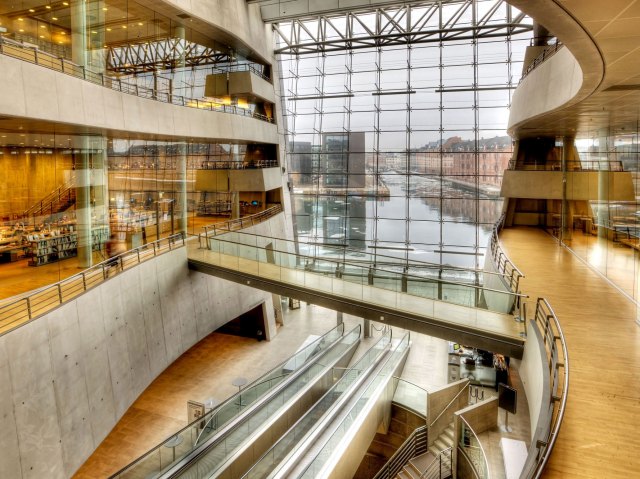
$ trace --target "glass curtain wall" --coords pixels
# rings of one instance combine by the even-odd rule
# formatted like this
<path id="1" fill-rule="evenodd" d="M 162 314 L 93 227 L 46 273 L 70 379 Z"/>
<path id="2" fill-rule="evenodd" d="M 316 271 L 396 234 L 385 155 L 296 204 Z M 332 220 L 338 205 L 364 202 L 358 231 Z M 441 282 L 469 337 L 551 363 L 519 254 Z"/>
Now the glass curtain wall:
<path id="1" fill-rule="evenodd" d="M 472 33 L 464 40 L 447 40 L 353 49 L 346 47 L 336 51 L 279 55 L 287 133 L 287 156 L 290 173 L 294 220 L 301 249 L 329 255 L 326 245 L 342 245 L 376 255 L 394 256 L 402 261 L 415 260 L 473 268 L 481 267 L 491 229 L 501 212 L 502 202 L 499 195 L 502 173 L 511 157 L 512 143 L 506 132 L 511 93 L 519 78 L 525 49 L 531 35 L 527 33 L 482 38 Z M 471 8 L 458 21 L 462 24 L 472 22 Z M 475 2 L 478 13 L 495 2 Z M 507 10 L 502 4 L 503 20 L 507 21 Z"/>
<path id="2" fill-rule="evenodd" d="M 572 230 L 570 237 L 564 241 L 569 247 L 635 300 L 640 301 L 640 206 L 640 159 L 639 138 L 640 128 L 637 123 L 633 128 L 627 128 L 615 131 L 593 131 L 575 141 L 575 145 L 580 158 L 581 168 L 588 170 L 598 170 L 598 182 L 589 186 L 598 189 L 589 196 L 598 199 L 590 202 L 589 209 L 585 214 L 573 216 L 572 224 L 568 225 Z M 630 179 L 633 184 L 633 190 L 626 201 L 619 199 L 621 192 L 628 189 Z M 614 177 L 615 172 L 630 172 L 631 178 L 623 174 L 619 177 Z"/>

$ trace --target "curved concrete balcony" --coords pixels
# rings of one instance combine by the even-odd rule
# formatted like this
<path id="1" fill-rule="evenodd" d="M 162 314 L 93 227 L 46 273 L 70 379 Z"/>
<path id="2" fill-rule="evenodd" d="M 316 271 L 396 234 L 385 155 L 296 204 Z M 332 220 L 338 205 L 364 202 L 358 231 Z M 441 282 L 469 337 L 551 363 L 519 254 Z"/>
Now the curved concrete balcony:
<path id="1" fill-rule="evenodd" d="M 156 138 L 184 138 L 213 140 L 259 142 L 278 144 L 277 129 L 272 119 L 262 116 L 253 115 L 251 111 L 230 106 L 218 105 L 205 101 L 166 96 L 161 98 L 147 90 L 87 71 L 71 63 L 39 54 L 34 49 L 22 49 L 18 46 L 1 45 L 4 55 L 0 55 L 0 89 L 4 92 L 0 99 L 0 117 L 22 118 L 37 122 L 42 130 L 49 124 L 54 124 L 57 131 L 68 133 L 79 131 L 86 133 L 129 135 L 133 133 Z"/>

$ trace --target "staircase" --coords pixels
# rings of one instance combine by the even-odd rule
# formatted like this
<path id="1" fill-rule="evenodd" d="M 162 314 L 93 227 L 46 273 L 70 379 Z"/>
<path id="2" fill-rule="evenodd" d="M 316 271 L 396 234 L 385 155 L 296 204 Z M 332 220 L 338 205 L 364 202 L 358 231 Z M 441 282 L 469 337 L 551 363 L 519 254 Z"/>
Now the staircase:
<path id="1" fill-rule="evenodd" d="M 39 217 L 47 215 L 52 216 L 55 214 L 60 213 L 66 210 L 76 203 L 76 191 L 74 187 L 74 179 L 72 178 L 69 182 L 62 185 L 26 210 L 22 213 L 21 218 L 26 219 L 33 217 Z"/>
<path id="2" fill-rule="evenodd" d="M 396 475 L 395 479 L 445 479 L 452 477 L 451 472 L 451 451 L 453 447 L 454 439 L 453 421 L 447 427 L 439 437 L 434 441 L 433 445 L 429 447 L 429 451 L 425 453 L 410 459 L 400 472 Z"/>
<path id="3" fill-rule="evenodd" d="M 454 426 L 452 421 L 434 442 L 429 448 L 429 452 L 435 456 L 439 455 L 441 451 L 449 448 L 453 448 L 454 444 Z"/>

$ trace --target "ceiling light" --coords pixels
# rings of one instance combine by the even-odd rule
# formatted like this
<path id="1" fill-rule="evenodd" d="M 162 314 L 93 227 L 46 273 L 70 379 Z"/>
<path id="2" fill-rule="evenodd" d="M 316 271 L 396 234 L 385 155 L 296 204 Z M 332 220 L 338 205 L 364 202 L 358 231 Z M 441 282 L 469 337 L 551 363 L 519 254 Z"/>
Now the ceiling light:
<path id="1" fill-rule="evenodd" d="M 103 7 L 102 10 L 104 11 L 108 11 L 108 8 L 107 7 Z"/>
<path id="2" fill-rule="evenodd" d="M 96 34 L 99 32 L 95 31 L 92 31 L 92 34 Z"/>
<path id="3" fill-rule="evenodd" d="M 34 13 L 35 11 L 32 7 L 31 9 L 30 7 L 29 12 Z"/>
<path id="4" fill-rule="evenodd" d="M 43 39 L 46 37 L 43 35 L 38 36 Z"/>
<path id="5" fill-rule="evenodd" d="M 56 17 L 52 17 L 52 20 L 56 21 L 59 19 Z"/>
<path id="6" fill-rule="evenodd" d="M 128 27 L 126 25 L 122 25 L 122 28 L 125 29 Z"/>
<path id="7" fill-rule="evenodd" d="M 63 31 L 59 33 L 61 34 L 59 35 L 65 35 L 67 34 Z"/>
<path id="8" fill-rule="evenodd" d="M 107 28 L 107 29 L 105 30 L 109 32 L 113 30 L 111 28 Z"/>
<path id="9" fill-rule="evenodd" d="M 143 26 L 143 22 L 138 22 L 139 27 L 140 26 Z"/>
<path id="10" fill-rule="evenodd" d="M 69 3 L 65 1 L 66 2 L 62 2 L 62 3 L 64 6 L 68 6 L 69 4 Z"/>
<path id="11" fill-rule="evenodd" d="M 51 9 L 51 6 L 50 5 L 46 5 L 45 8 L 47 9 Z"/>
<path id="12" fill-rule="evenodd" d="M 40 25 L 40 28 L 45 29 L 46 27 L 46 25 Z"/>
<path id="13" fill-rule="evenodd" d="M 24 32 L 24 29 L 19 29 L 19 32 Z"/>
<path id="14" fill-rule="evenodd" d="M 19 21 L 23 21 L 23 18 L 19 17 L 18 20 Z"/>

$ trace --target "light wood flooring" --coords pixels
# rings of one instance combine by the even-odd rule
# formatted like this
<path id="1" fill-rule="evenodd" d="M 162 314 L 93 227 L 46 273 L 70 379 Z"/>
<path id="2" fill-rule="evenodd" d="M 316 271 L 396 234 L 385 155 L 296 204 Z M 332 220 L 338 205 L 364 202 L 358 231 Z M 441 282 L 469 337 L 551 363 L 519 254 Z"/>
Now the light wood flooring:
<path id="1" fill-rule="evenodd" d="M 567 409 L 561 431 L 550 461 L 544 474 L 544 478 L 619 478 L 640 477 L 640 356 L 640 328 L 636 322 L 638 311 L 636 305 L 568 250 L 558 245 L 554 238 L 541 230 L 523 227 L 503 230 L 501 240 L 508 255 L 525 275 L 521 283 L 522 290 L 530 295 L 531 308 L 537 296 L 547 297 L 558 316 L 568 343 L 570 367 L 570 382 Z"/>
<path id="2" fill-rule="evenodd" d="M 74 478 L 79 479 L 108 477 L 171 435 L 187 423 L 187 399 L 203 402 L 211 397 L 222 401 L 238 390 L 232 383 L 234 377 L 245 377 L 251 382 L 294 353 L 309 334 L 323 334 L 336 324 L 336 312 L 303 303 L 300 310 L 285 311 L 285 326 L 281 327 L 277 336 L 270 342 L 260 342 L 250 339 L 216 333 L 211 334 L 183 355 L 157 378 L 134 403 L 95 452 L 75 474 Z M 425 388 L 445 384 L 447 375 L 447 341 L 420 335 L 413 335 L 414 346 L 411 350 L 405 371 L 406 379 Z M 344 314 L 346 330 L 361 323 L 360 319 Z M 369 345 L 379 338 L 381 333 L 376 331 L 373 338 L 364 342 Z M 399 330 L 394 329 L 394 336 L 401 334 Z M 356 354 L 357 357 L 365 348 L 361 347 Z"/>

